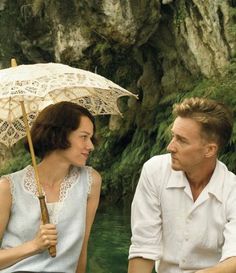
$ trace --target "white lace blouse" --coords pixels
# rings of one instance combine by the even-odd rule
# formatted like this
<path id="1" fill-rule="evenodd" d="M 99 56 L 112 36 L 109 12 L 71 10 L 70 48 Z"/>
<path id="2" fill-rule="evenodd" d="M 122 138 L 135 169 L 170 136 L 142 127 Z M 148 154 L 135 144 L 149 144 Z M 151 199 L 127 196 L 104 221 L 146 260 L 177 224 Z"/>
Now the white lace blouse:
<path id="1" fill-rule="evenodd" d="M 8 273 L 16 271 L 45 271 L 73 273 L 75 272 L 83 241 L 85 229 L 87 198 L 91 188 L 92 178 L 91 173 L 93 168 L 89 167 L 72 167 L 68 175 L 61 184 L 59 202 L 51 203 L 47 203 L 49 213 L 50 221 L 57 225 L 58 236 L 57 251 L 57 257 L 51 258 L 47 251 L 25 259 L 8 268 L 1 270 L 2 273 Z M 41 216 L 39 202 L 37 195 L 37 190 L 34 178 L 34 172 L 32 166 L 27 166 L 25 169 L 9 175 L 7 177 L 10 182 L 12 195 L 12 206 L 10 219 L 2 240 L 2 248 L 9 248 L 17 246 L 34 238 L 39 228 Z"/>

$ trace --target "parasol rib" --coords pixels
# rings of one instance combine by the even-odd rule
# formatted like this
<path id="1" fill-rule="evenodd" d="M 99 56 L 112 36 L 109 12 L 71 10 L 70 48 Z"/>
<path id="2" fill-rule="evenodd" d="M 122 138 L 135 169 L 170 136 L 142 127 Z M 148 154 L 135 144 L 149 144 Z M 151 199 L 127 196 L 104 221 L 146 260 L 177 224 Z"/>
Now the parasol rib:
<path id="1" fill-rule="evenodd" d="M 41 185 L 39 181 L 39 177 L 36 160 L 33 145 L 32 140 L 28 123 L 27 116 L 24 103 L 23 101 L 20 101 L 20 103 L 23 115 L 23 119 L 25 126 L 26 133 L 29 146 L 31 156 L 32 160 L 32 162 L 35 174 L 35 177 L 37 185 L 38 195 L 41 196 L 43 195 L 42 190 L 42 189 Z"/>

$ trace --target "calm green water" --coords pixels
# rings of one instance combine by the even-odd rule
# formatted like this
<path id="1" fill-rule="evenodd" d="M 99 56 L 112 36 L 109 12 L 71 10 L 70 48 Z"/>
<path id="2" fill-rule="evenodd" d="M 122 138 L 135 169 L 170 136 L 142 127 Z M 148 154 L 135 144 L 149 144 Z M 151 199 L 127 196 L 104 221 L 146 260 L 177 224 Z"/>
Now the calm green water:
<path id="1" fill-rule="evenodd" d="M 128 251 L 130 243 L 130 238 L 131 234 L 130 229 L 130 212 L 129 208 L 119 207 L 111 207 L 103 205 L 99 207 L 96 217 L 95 222 L 93 226 L 89 244 L 88 253 L 88 266 L 87 273 L 127 273 L 128 258 Z"/>

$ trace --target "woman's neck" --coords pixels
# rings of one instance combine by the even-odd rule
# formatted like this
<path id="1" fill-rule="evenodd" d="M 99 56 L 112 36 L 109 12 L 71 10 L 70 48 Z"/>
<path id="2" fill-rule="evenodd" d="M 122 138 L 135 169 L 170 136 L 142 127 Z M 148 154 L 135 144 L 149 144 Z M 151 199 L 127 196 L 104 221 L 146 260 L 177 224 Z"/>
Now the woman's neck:
<path id="1" fill-rule="evenodd" d="M 52 153 L 44 158 L 38 165 L 39 179 L 41 184 L 44 185 L 52 186 L 56 184 L 61 184 L 65 177 L 68 173 L 70 168 L 70 166 L 64 162 L 62 160 Z"/>

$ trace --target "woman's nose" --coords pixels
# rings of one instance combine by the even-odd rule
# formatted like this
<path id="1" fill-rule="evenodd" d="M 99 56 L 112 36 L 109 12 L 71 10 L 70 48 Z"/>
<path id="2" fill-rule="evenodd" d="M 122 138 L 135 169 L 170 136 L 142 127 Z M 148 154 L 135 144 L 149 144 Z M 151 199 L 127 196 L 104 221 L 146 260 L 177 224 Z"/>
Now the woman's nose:
<path id="1" fill-rule="evenodd" d="M 89 151 L 93 151 L 94 149 L 94 145 L 91 139 L 88 141 L 88 143 L 87 147 Z"/>

